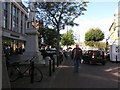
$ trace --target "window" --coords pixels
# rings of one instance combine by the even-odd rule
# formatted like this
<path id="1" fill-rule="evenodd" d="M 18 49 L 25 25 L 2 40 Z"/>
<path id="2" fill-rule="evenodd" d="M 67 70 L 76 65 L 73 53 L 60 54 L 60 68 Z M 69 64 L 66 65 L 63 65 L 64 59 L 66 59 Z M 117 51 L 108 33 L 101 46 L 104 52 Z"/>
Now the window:
<path id="1" fill-rule="evenodd" d="M 23 32 L 22 33 L 23 30 L 23 21 L 21 19 L 21 35 Z"/>
<path id="2" fill-rule="evenodd" d="M 6 28 L 7 28 L 7 18 L 5 14 L 3 17 L 3 27 Z"/>
<path id="3" fill-rule="evenodd" d="M 15 31 L 16 31 L 16 20 L 17 22 L 16 17 L 16 9 L 14 5 L 12 7 L 12 30 Z"/>
<path id="4" fill-rule="evenodd" d="M 7 10 L 7 2 L 3 2 L 3 9 L 6 10 Z"/>
<path id="5" fill-rule="evenodd" d="M 12 30 L 13 22 L 12 24 L 13 14 L 11 13 L 11 28 Z M 11 4 L 11 11 L 12 13 L 13 8 L 13 4 Z"/>
<path id="6" fill-rule="evenodd" d="M 19 23 L 18 19 L 18 15 L 19 11 L 18 13 L 19 9 L 16 8 L 16 17 L 15 15 L 16 21 L 16 27 L 19 28 L 18 21 Z M 16 29 L 16 32 L 18 32 L 18 29 Z"/>
<path id="7" fill-rule="evenodd" d="M 21 34 L 23 34 L 23 13 L 21 11 Z"/>
<path id="8" fill-rule="evenodd" d="M 3 15 L 4 13 L 3 18 L 3 28 L 7 28 L 7 2 L 3 2 Z"/>
<path id="9" fill-rule="evenodd" d="M 12 26 L 13 31 L 15 31 L 15 21 L 13 19 Z"/>
<path id="10" fill-rule="evenodd" d="M 120 30 L 118 30 L 118 37 L 120 37 Z"/>
<path id="11" fill-rule="evenodd" d="M 118 52 L 120 52 L 120 45 L 118 45 Z"/>
<path id="12" fill-rule="evenodd" d="M 18 10 L 12 3 L 12 29 L 13 31 L 18 32 L 18 28 L 17 30 L 18 26 Z"/>
<path id="13" fill-rule="evenodd" d="M 14 5 L 13 7 L 13 13 L 12 11 L 14 17 L 15 15 L 16 17 L 16 9 Z"/>
<path id="14" fill-rule="evenodd" d="M 26 22 L 27 24 L 26 20 L 27 22 L 27 16 L 25 14 L 25 22 L 24 26 L 25 28 L 23 29 L 26 29 L 27 25 Z"/>
<path id="15" fill-rule="evenodd" d="M 116 48 L 116 52 L 118 52 L 118 45 Z"/>

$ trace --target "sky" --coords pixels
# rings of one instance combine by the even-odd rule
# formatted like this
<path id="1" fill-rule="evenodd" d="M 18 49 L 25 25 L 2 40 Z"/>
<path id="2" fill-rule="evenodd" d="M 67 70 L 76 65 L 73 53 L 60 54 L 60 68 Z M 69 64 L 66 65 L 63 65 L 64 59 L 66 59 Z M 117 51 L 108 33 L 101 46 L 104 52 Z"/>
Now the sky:
<path id="1" fill-rule="evenodd" d="M 109 37 L 110 33 L 109 34 L 109 29 L 114 19 L 114 14 L 116 9 L 118 5 L 118 1 L 120 0 L 89 0 L 88 6 L 86 7 L 87 11 L 84 11 L 84 15 L 81 16 L 74 21 L 80 25 L 78 26 L 72 27 L 68 27 L 68 29 L 72 29 L 77 39 L 76 42 L 84 42 L 85 34 L 90 28 L 100 28 L 103 32 L 105 36 L 105 39 L 103 41 Z M 60 33 L 62 34 L 66 32 L 67 32 L 67 28 L 66 26 L 65 30 L 61 30 Z M 29 0 L 24 0 L 27 1 Z"/>
<path id="2" fill-rule="evenodd" d="M 104 34 L 105 35 L 105 39 L 103 41 L 109 37 L 110 33 L 109 34 L 109 29 L 114 19 L 114 14 L 116 9 L 118 5 L 118 1 L 113 0 L 112 2 L 111 0 L 109 1 L 106 0 L 106 3 L 105 0 L 103 1 L 96 0 L 96 1 L 97 2 L 93 1 L 89 3 L 88 2 L 87 11 L 84 12 L 84 15 L 81 16 L 74 21 L 77 23 L 79 23 L 79 26 L 71 27 L 69 27 L 69 29 L 72 28 L 72 29 L 74 33 L 74 34 L 77 38 L 76 42 L 84 42 L 85 34 L 90 28 L 100 28 Z M 61 33 L 65 33 L 67 30 L 67 29 L 63 31 L 61 31 Z"/>

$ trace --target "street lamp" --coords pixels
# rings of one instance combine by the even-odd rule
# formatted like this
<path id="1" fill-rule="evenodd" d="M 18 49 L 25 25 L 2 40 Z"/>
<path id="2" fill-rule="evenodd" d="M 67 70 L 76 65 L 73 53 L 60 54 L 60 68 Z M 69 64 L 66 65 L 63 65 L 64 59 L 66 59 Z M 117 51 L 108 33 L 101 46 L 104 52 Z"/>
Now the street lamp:
<path id="1" fill-rule="evenodd" d="M 108 48 L 107 50 L 108 46 L 108 40 L 109 40 L 111 36 L 114 32 L 112 32 L 108 38 L 106 40 L 106 54 L 107 52 Z"/>
<path id="2" fill-rule="evenodd" d="M 108 38 L 106 40 L 106 47 L 105 52 L 106 50 L 106 54 L 107 56 L 108 44 L 108 40 L 109 40 L 111 36 L 114 32 L 112 32 Z M 106 57 L 106 59 L 107 59 L 107 58 Z"/>
<path id="3" fill-rule="evenodd" d="M 68 23 L 67 25 L 67 40 L 68 38 Z M 68 50 L 68 40 L 66 44 L 67 44 L 67 52 Z"/>

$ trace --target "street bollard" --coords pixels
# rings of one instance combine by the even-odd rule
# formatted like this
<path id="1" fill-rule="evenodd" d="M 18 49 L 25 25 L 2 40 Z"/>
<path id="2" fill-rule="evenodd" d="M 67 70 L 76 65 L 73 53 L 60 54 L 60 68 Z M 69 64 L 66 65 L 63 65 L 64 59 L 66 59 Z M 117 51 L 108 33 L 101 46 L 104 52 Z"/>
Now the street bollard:
<path id="1" fill-rule="evenodd" d="M 57 55 L 54 54 L 53 57 L 55 61 L 55 64 L 57 64 Z"/>
<path id="2" fill-rule="evenodd" d="M 53 72 L 55 72 L 55 59 L 53 57 L 53 65 L 52 63 L 53 67 Z"/>
<path id="3" fill-rule="evenodd" d="M 50 59 L 52 59 L 48 56 L 46 57 L 45 58 L 45 66 L 48 66 L 49 62 Z"/>
<path id="4" fill-rule="evenodd" d="M 31 74 L 30 75 L 31 79 L 31 83 L 35 82 L 34 81 L 34 61 L 32 61 L 31 64 Z"/>
<path id="5" fill-rule="evenodd" d="M 52 74 L 51 69 L 51 58 L 49 61 L 49 76 L 53 75 Z"/>
<path id="6" fill-rule="evenodd" d="M 59 60 L 60 60 L 58 55 L 57 58 L 57 68 L 59 65 Z"/>

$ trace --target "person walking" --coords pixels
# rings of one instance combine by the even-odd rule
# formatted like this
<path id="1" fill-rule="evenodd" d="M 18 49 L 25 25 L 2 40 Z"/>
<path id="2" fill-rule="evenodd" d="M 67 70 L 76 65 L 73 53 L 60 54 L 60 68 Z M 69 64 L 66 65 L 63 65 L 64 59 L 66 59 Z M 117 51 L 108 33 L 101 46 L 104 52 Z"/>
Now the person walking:
<path id="1" fill-rule="evenodd" d="M 76 46 L 72 51 L 72 55 L 71 56 L 73 57 L 71 57 L 73 61 L 74 65 L 74 72 L 78 72 L 79 66 L 81 62 L 82 56 L 82 52 L 81 47 L 80 49 L 78 44 L 76 44 Z"/>

